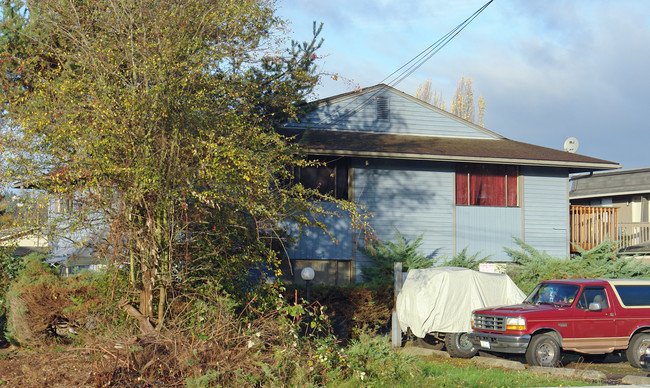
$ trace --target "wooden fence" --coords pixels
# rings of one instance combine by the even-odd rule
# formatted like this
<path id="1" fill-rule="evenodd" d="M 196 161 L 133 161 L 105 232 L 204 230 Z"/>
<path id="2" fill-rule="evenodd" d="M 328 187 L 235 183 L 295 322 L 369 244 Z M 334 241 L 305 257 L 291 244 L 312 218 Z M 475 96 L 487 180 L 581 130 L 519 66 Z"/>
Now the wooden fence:
<path id="1" fill-rule="evenodd" d="M 576 245 L 586 250 L 591 249 L 606 240 L 615 241 L 619 241 L 618 220 L 618 209 L 611 207 L 602 207 L 582 206 L 570 205 L 571 252 L 577 252 Z"/>

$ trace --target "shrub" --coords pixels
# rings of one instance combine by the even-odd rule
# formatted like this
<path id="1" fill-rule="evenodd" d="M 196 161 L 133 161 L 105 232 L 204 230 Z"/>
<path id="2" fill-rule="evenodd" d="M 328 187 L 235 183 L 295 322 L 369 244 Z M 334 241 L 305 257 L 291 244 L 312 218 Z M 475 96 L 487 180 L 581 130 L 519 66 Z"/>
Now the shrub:
<path id="1" fill-rule="evenodd" d="M 422 243 L 423 235 L 418 236 L 414 241 L 410 242 L 397 230 L 395 231 L 396 243 L 374 239 L 367 241 L 365 246 L 361 246 L 357 249 L 373 260 L 373 265 L 362 266 L 362 276 L 364 281 L 371 284 L 386 286 L 392 286 L 394 283 L 394 265 L 397 261 L 403 263 L 403 270 L 422 268 L 428 268 L 432 266 L 434 261 L 435 252 L 428 256 L 423 255 L 418 251 Z"/>
<path id="2" fill-rule="evenodd" d="M 111 294 L 107 274 L 102 272 L 86 272 L 78 275 L 61 278 L 53 267 L 43 262 L 44 255 L 33 254 L 25 257 L 24 266 L 18 273 L 15 281 L 10 284 L 6 296 L 8 311 L 7 329 L 6 334 L 7 340 L 15 344 L 29 347 L 43 345 L 53 342 L 64 342 L 72 340 L 75 336 L 96 333 L 100 330 L 107 330 L 108 323 L 115 320 L 116 314 L 120 313 L 116 302 L 119 298 Z M 56 330 L 64 325 L 66 332 Z"/>
<path id="3" fill-rule="evenodd" d="M 399 383 L 421 373 L 416 366 L 415 359 L 411 356 L 403 355 L 392 350 L 386 337 L 376 336 L 372 333 L 362 329 L 359 334 L 358 339 L 354 340 L 346 350 L 347 360 L 352 373 L 351 380 L 356 381 L 359 386 L 365 383 L 363 382 L 374 381 L 381 382 L 382 386 L 389 383 Z"/>
<path id="4" fill-rule="evenodd" d="M 327 317 L 337 338 L 344 342 L 354 339 L 358 330 L 364 327 L 381 332 L 389 329 L 391 314 L 394 302 L 393 288 L 367 284 L 357 284 L 347 286 L 317 285 L 311 289 L 311 300 L 316 301 L 325 308 L 324 313 Z M 286 296 L 289 303 L 294 303 L 304 296 L 304 289 L 293 285 L 287 287 L 289 291 Z"/>
<path id="5" fill-rule="evenodd" d="M 449 260 L 445 259 L 441 266 L 449 266 L 467 268 L 474 270 L 478 270 L 481 263 L 482 263 L 490 259 L 491 256 L 489 255 L 480 259 L 479 260 L 478 256 L 480 252 L 476 252 L 474 255 L 470 256 L 467 255 L 467 246 L 461 252 L 454 256 Z"/>
<path id="6" fill-rule="evenodd" d="M 506 248 L 506 251 L 513 261 L 513 265 L 508 266 L 507 273 L 512 279 L 525 293 L 529 293 L 540 281 L 551 279 L 584 278 L 650 278 L 650 267 L 634 257 L 621 256 L 615 243 L 607 241 L 600 244 L 590 250 L 579 249 L 579 254 L 570 259 L 553 257 L 545 252 L 541 252 L 519 239 L 515 238 L 516 242 L 523 249 L 517 250 Z"/>

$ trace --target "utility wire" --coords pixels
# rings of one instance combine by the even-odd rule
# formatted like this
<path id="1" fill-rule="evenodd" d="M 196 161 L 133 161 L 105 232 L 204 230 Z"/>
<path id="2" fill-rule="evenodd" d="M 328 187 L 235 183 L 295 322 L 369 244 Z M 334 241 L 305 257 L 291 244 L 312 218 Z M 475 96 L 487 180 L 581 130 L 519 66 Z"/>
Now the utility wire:
<path id="1" fill-rule="evenodd" d="M 470 16 L 457 26 L 437 41 L 428 47 L 388 76 L 379 83 L 384 85 L 388 80 L 388 86 L 394 87 L 413 73 L 442 49 L 464 29 L 481 13 L 494 1 L 490 0 Z M 367 99 L 352 110 L 343 112 L 336 118 L 325 124 L 325 126 L 332 126 L 352 115 L 371 103 L 376 95 L 384 89 L 382 87 L 371 94 Z M 335 116 L 354 102 L 354 99 L 343 106 L 338 108 L 334 114 Z"/>

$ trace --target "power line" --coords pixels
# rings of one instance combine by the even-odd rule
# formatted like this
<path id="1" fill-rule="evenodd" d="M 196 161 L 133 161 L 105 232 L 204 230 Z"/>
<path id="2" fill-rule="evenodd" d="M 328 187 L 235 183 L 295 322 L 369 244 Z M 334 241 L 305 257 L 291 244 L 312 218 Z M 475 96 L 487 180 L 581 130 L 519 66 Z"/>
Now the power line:
<path id="1" fill-rule="evenodd" d="M 469 17 L 442 37 L 381 81 L 380 84 L 384 84 L 388 81 L 387 85 L 393 87 L 400 83 L 414 72 L 441 50 L 464 29 L 494 1 L 490 0 Z M 359 111 L 372 102 L 374 96 L 381 92 L 383 88 L 382 87 L 369 96 L 367 100 L 360 104 L 353 110 L 340 114 L 338 118 L 332 120 L 325 126 L 331 126 Z M 350 101 L 344 106 L 338 108 L 334 115 L 338 113 L 354 102 Z"/>

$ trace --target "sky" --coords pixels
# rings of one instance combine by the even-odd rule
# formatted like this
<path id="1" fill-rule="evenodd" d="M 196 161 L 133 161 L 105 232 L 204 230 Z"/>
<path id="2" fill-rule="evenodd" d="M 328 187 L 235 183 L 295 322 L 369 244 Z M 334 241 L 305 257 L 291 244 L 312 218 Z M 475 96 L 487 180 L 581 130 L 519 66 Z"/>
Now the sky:
<path id="1" fill-rule="evenodd" d="M 461 76 L 472 78 L 475 96 L 482 95 L 486 103 L 485 127 L 509 139 L 561 150 L 567 137 L 575 137 L 579 143 L 577 153 L 618 163 L 625 169 L 650 167 L 650 142 L 650 0 L 495 0 L 455 38 L 415 72 L 394 87 L 413 96 L 419 85 L 430 78 L 434 87 L 449 104 Z M 315 92 L 315 98 L 323 98 L 379 83 L 469 17 L 488 0 L 278 0 L 278 15 L 287 20 L 290 37 L 298 41 L 311 40 L 313 21 L 324 23 L 321 35 L 325 40 L 320 52 L 319 70 L 325 74 Z"/>

